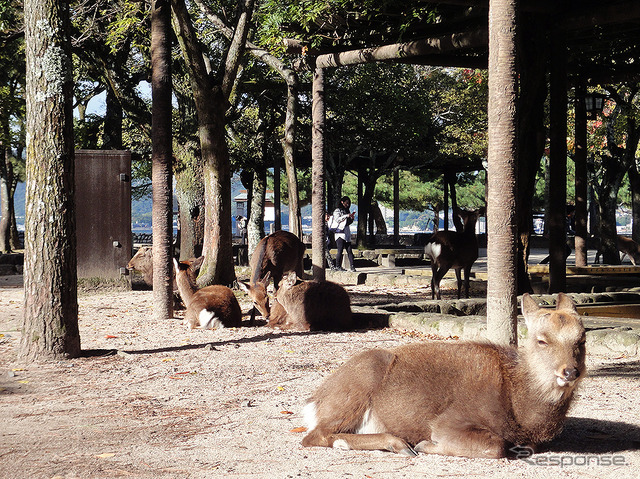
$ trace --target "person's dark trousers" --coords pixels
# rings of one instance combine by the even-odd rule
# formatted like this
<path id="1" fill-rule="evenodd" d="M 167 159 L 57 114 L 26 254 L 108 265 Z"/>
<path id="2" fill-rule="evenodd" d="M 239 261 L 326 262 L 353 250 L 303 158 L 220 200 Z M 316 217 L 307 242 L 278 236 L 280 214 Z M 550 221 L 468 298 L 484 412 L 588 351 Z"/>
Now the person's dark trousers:
<path id="1" fill-rule="evenodd" d="M 355 270 L 354 265 L 354 257 L 351 243 L 346 241 L 341 238 L 337 238 L 336 241 L 337 248 L 336 261 L 336 266 L 339 270 L 342 266 L 342 252 L 346 249 L 348 259 L 349 259 L 350 268 L 353 272 Z"/>

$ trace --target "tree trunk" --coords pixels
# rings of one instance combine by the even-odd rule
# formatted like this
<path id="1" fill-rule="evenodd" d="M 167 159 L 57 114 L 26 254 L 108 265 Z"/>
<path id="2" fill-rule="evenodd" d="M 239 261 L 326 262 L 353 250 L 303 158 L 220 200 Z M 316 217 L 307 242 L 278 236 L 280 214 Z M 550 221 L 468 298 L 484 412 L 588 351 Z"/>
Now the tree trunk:
<path id="1" fill-rule="evenodd" d="M 111 88 L 106 88 L 106 112 L 104 122 L 104 134 L 103 149 L 116 149 L 118 150 L 123 148 L 123 110 L 119 100 Z"/>
<path id="2" fill-rule="evenodd" d="M 628 171 L 631 188 L 632 204 L 632 239 L 635 241 L 640 243 L 640 174 L 637 169 L 635 163 Z"/>
<path id="3" fill-rule="evenodd" d="M 69 33 L 70 29 L 68 3 L 51 0 L 26 0 L 24 4 L 27 77 L 26 85 L 27 148 L 27 188 L 26 195 L 24 288 L 25 292 L 24 314 L 19 356 L 26 361 L 44 358 L 78 357 L 81 351 L 78 323 L 76 239 L 75 220 L 74 150 L 72 101 L 73 89 L 71 53 Z"/>
<path id="4" fill-rule="evenodd" d="M 325 257 L 326 247 L 325 238 L 326 232 L 325 221 L 324 148 L 325 118 L 325 73 L 323 69 L 318 68 L 314 69 L 312 95 L 313 100 L 312 107 L 312 264 L 314 280 L 325 281 Z"/>
<path id="5" fill-rule="evenodd" d="M 225 129 L 225 113 L 228 103 L 228 98 L 224 93 L 221 85 L 214 85 L 205 65 L 201 48 L 186 7 L 184 0 L 173 0 L 174 18 L 174 28 L 189 70 L 191 85 L 198 114 L 199 134 L 202 154 L 205 196 L 205 234 L 203 250 L 205 257 L 198 280 L 199 286 L 214 284 L 232 284 L 236 277 L 233 261 L 231 217 L 231 176 L 229 155 Z M 234 54 L 227 57 L 227 61 L 232 57 L 238 59 L 239 55 Z M 228 77 L 224 84 L 229 88 Z M 249 18 L 245 16 L 244 20 L 248 22 Z"/>
<path id="6" fill-rule="evenodd" d="M 298 103 L 298 86 L 297 77 L 292 71 L 287 77 L 287 107 L 285 121 L 285 134 L 282 142 L 285 166 L 287 177 L 289 209 L 289 231 L 302 239 L 301 213 L 300 207 L 296 168 L 294 159 L 295 127 L 297 119 Z"/>
<path id="7" fill-rule="evenodd" d="M 265 168 L 261 168 L 260 170 L 255 172 L 252 183 L 252 192 L 250 206 L 250 211 L 249 220 L 247 226 L 247 232 L 248 250 L 250 256 L 253 253 L 259 241 L 265 236 L 264 229 L 265 225 L 264 220 L 265 203 L 266 199 L 267 173 Z"/>
<path id="8" fill-rule="evenodd" d="M 489 90 L 488 130 L 489 134 L 488 151 L 488 238 L 487 330 L 489 339 L 500 344 L 517 344 L 517 288 L 516 247 L 517 241 L 516 206 L 517 136 L 516 131 L 517 117 L 516 110 L 517 88 L 516 49 L 516 0 L 490 0 L 489 7 Z"/>
<path id="9" fill-rule="evenodd" d="M 202 255 L 202 249 L 204 237 L 204 190 L 202 178 L 202 169 L 195 160 L 191 167 L 176 173 L 176 194 L 179 207 L 180 235 L 180 259 L 185 260 Z"/>
<path id="10" fill-rule="evenodd" d="M 173 317 L 173 279 L 172 246 L 173 233 L 172 220 L 173 215 L 172 184 L 172 107 L 171 103 L 172 91 L 171 68 L 171 13 L 169 0 L 153 0 L 151 20 L 151 60 L 152 92 L 152 168 L 153 202 L 152 211 L 153 233 L 153 278 L 154 320 L 162 320 Z"/>
<path id="11" fill-rule="evenodd" d="M 12 212 L 10 206 L 10 187 L 12 180 L 12 167 L 9 161 L 10 151 L 7 145 L 6 149 L 0 142 L 0 204 L 1 208 L 0 213 L 0 253 L 9 253 L 12 251 L 11 242 L 11 224 Z"/>

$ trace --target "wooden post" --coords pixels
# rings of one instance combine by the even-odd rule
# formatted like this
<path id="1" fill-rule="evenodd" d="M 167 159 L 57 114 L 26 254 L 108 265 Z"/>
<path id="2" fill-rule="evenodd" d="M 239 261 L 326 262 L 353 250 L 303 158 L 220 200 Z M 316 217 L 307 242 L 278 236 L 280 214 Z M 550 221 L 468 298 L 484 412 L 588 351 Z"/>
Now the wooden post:
<path id="1" fill-rule="evenodd" d="M 393 181 L 394 215 L 394 245 L 399 245 L 399 221 L 400 223 L 399 214 L 399 170 L 397 167 L 394 171 Z"/>
<path id="2" fill-rule="evenodd" d="M 487 335 L 490 340 L 499 344 L 517 344 L 517 223 L 516 219 L 517 155 L 517 113 L 516 109 L 518 84 L 516 62 L 516 0 L 489 0 L 489 45 L 488 178 L 487 233 L 488 237 L 487 254 L 488 281 L 487 286 Z"/>
<path id="3" fill-rule="evenodd" d="M 566 59 L 566 33 L 558 27 L 553 33 L 552 40 L 550 70 L 550 144 L 549 167 L 550 182 L 549 195 L 549 289 L 550 293 L 562 292 L 566 290 L 566 261 L 565 257 L 566 245 L 566 164 L 567 150 L 566 144 L 567 130 L 567 82 Z"/>
<path id="4" fill-rule="evenodd" d="M 325 251 L 326 247 L 325 238 L 325 218 L 324 147 L 325 112 L 324 77 L 324 69 L 316 68 L 313 75 L 312 96 L 312 257 L 313 279 L 320 281 L 325 280 Z"/>
<path id="5" fill-rule="evenodd" d="M 575 154 L 574 158 L 575 164 L 575 262 L 576 266 L 587 266 L 587 239 L 588 237 L 587 226 L 587 127 L 586 110 L 584 102 L 584 98 L 586 90 L 582 81 L 576 87 L 576 97 L 574 101 L 575 109 Z"/>

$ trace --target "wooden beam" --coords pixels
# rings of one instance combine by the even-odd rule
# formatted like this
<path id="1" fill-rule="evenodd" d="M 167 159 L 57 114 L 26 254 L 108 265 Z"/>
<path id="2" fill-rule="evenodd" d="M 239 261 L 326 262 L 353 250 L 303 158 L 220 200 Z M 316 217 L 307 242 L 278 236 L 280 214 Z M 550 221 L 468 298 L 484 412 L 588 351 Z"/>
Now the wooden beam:
<path id="1" fill-rule="evenodd" d="M 472 31 L 456 33 L 420 40 L 377 47 L 360 49 L 337 53 L 319 55 L 316 60 L 316 68 L 322 68 L 369 63 L 380 61 L 400 60 L 446 52 L 459 51 L 481 47 L 485 47 L 488 43 L 488 29 L 480 28 Z"/>

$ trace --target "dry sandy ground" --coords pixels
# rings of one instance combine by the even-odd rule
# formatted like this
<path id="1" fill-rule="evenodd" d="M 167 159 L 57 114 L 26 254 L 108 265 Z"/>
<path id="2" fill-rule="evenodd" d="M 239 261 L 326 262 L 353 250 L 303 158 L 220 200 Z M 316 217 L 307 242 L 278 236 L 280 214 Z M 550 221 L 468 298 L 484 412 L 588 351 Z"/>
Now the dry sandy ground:
<path id="1" fill-rule="evenodd" d="M 152 293 L 144 291 L 83 293 L 80 297 L 80 324 L 83 350 L 95 353 L 117 350 L 117 354 L 27 365 L 16 362 L 23 293 L 5 277 L 0 279 L 0 478 L 198 478 L 221 477 L 310 478 L 532 477 L 539 478 L 636 478 L 640 469 L 640 372 L 638 358 L 589 357 L 590 376 L 583 381 L 563 434 L 546 451 L 528 460 L 483 460 L 421 455 L 413 459 L 384 452 L 365 452 L 301 447 L 303 402 L 322 380 L 354 353 L 373 347 L 388 347 L 427 339 L 411 332 L 385 329 L 340 333 L 283 333 L 260 326 L 218 331 L 187 331 L 178 318 L 157 323 L 152 320 Z M 365 291 L 360 287 L 352 288 L 354 300 Z M 412 294 L 405 290 L 385 294 Z"/>

